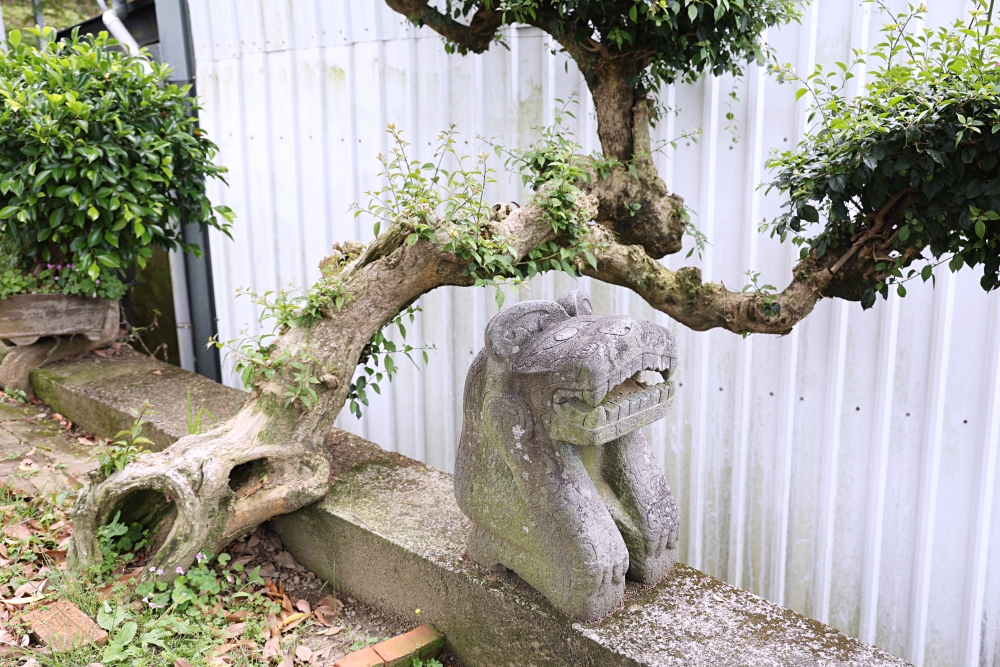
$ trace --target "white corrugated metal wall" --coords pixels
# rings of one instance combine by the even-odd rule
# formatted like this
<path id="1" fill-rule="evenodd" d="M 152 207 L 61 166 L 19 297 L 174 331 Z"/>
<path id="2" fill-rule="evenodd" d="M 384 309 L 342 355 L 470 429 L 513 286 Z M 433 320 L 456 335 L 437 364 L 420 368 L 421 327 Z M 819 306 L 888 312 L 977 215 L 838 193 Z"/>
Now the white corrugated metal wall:
<path id="1" fill-rule="evenodd" d="M 653 311 L 632 293 L 585 280 L 599 311 L 652 317 L 674 329 L 682 356 L 675 411 L 647 433 L 680 504 L 684 519 L 681 560 L 924 665 L 1000 665 L 1000 494 L 996 483 L 1000 414 L 1000 296 L 982 294 L 974 273 L 941 276 L 936 289 L 921 285 L 864 313 L 856 303 L 827 302 L 786 338 L 691 332 Z M 253 306 L 232 296 L 238 286 L 262 291 L 288 285 L 304 286 L 318 276 L 317 262 L 336 240 L 371 238 L 370 223 L 349 213 L 348 205 L 379 184 L 376 154 L 387 150 L 386 123 L 396 123 L 419 156 L 428 157 L 438 132 L 455 122 L 467 153 L 479 152 L 478 134 L 523 147 L 536 136 L 532 128 L 552 122 L 558 99 L 578 94 L 584 106 L 572 124 L 587 151 L 598 147 L 589 99 L 578 71 L 535 29 L 508 30 L 509 50 L 494 48 L 482 57 L 447 56 L 437 35 L 413 28 L 377 0 L 189 0 L 204 126 L 221 147 L 220 161 L 230 167 L 229 188 L 215 187 L 213 197 L 239 214 L 233 243 L 215 234 L 211 243 L 221 337 L 257 330 Z M 793 146 L 803 131 L 805 107 L 794 102 L 794 86 L 779 85 L 761 69 L 753 68 L 738 83 L 728 76 L 666 90 L 664 102 L 680 111 L 655 130 L 660 139 L 701 127 L 706 134 L 657 159 L 667 184 L 696 211 L 695 223 L 713 242 L 699 262 L 707 278 L 741 288 L 749 268 L 779 287 L 788 280 L 793 250 L 755 232 L 760 219 L 775 215 L 779 201 L 755 187 L 766 178 L 762 165 L 768 150 Z M 337 424 L 439 468 L 451 469 L 460 426 L 463 378 L 496 306 L 484 290 L 441 289 L 425 297 L 410 339 L 438 346 L 427 369 L 407 366 L 359 422 L 345 413 Z M 793 62 L 799 70 L 849 59 L 851 49 L 873 44 L 883 20 L 871 5 L 851 0 L 812 0 L 801 21 L 767 35 L 782 62 Z M 964 15 L 970 0 L 930 0 L 927 25 L 938 25 Z M 552 298 L 574 285 L 560 274 L 539 279 L 521 298 Z M 514 180 L 500 176 L 496 198 L 523 198 Z M 724 116 L 735 113 L 739 141 Z"/>

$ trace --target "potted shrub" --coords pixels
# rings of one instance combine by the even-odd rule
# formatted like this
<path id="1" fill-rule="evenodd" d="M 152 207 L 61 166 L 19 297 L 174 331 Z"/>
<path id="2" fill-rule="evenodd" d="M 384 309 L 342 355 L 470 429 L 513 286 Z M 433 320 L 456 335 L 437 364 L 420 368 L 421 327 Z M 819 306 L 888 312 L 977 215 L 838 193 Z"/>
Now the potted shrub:
<path id="1" fill-rule="evenodd" d="M 118 302 L 125 293 L 124 271 L 132 266 L 143 268 L 155 247 L 201 254 L 199 247 L 182 241 L 181 223 L 195 223 L 227 232 L 233 216 L 229 208 L 211 205 L 205 191 L 205 178 L 222 178 L 225 169 L 212 163 L 218 147 L 199 130 L 194 112 L 199 108 L 187 88 L 168 83 L 169 67 L 109 48 L 116 43 L 104 33 L 94 39 L 55 40 L 55 30 L 30 31 L 39 37 L 40 48 L 26 42 L 17 30 L 10 33 L 7 52 L 0 51 L 0 341 L 17 346 L 0 364 L 0 388 L 8 384 L 28 389 L 24 358 L 50 359 L 112 342 L 118 331 Z"/>

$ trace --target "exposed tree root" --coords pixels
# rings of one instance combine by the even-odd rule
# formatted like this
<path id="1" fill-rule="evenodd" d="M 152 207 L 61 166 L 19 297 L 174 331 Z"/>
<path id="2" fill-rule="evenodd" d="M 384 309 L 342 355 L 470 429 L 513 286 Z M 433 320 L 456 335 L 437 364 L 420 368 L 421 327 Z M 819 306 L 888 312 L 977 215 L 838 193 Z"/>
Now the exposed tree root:
<path id="1" fill-rule="evenodd" d="M 232 420 L 208 433 L 184 438 L 162 452 L 146 455 L 105 479 L 99 470 L 92 471 L 90 482 L 82 490 L 74 507 L 74 530 L 69 552 L 75 567 L 96 565 L 103 561 L 97 538 L 98 530 L 120 511 L 127 515 L 136 499 L 158 495 L 171 511 L 156 514 L 162 525 L 151 526 L 156 553 L 150 563 L 172 573 L 192 562 L 199 551 L 215 552 L 272 516 L 296 510 L 323 497 L 328 489 L 329 465 L 325 453 L 306 442 L 264 440 L 269 421 L 253 399 Z"/>

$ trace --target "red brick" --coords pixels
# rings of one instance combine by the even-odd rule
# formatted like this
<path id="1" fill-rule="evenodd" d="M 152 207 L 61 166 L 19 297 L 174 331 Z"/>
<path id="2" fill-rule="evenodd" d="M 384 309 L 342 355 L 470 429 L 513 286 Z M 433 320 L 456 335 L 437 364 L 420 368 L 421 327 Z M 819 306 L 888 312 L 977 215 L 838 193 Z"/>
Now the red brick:
<path id="1" fill-rule="evenodd" d="M 72 603 L 66 600 L 60 600 L 42 608 L 26 613 L 23 618 L 28 623 L 39 644 L 50 647 L 57 651 L 66 651 L 90 643 L 102 645 L 108 641 L 108 634 L 91 619 Z"/>
<path id="2" fill-rule="evenodd" d="M 334 667 L 385 667 L 385 662 L 371 647 L 367 647 L 350 653 L 334 663 Z"/>
<path id="3" fill-rule="evenodd" d="M 426 658 L 436 656 L 444 646 L 444 636 L 430 625 L 423 625 L 412 631 L 377 644 L 372 647 L 375 651 L 385 662 L 386 667 L 406 666 L 413 657 Z"/>

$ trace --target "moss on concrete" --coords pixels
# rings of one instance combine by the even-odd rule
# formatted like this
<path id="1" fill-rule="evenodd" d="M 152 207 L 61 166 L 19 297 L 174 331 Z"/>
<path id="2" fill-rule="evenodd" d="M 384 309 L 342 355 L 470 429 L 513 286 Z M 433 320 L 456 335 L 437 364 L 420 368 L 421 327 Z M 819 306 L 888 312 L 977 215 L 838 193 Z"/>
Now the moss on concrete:
<path id="1" fill-rule="evenodd" d="M 245 393 L 214 382 L 195 374 L 123 348 L 123 354 L 106 358 L 91 355 L 79 360 L 62 362 L 36 370 L 32 375 L 32 382 L 37 396 L 51 407 L 82 427 L 101 437 L 112 437 L 119 431 L 130 427 L 135 417 L 133 413 L 147 401 L 150 407 L 144 417 L 146 424 L 142 433 L 155 443 L 150 449 L 161 450 L 188 433 L 188 399 L 190 395 L 190 414 L 193 419 L 203 408 L 202 430 L 206 431 L 236 414 L 245 399 Z"/>
<path id="2" fill-rule="evenodd" d="M 804 665 L 901 666 L 906 663 L 829 627 L 682 565 L 677 565 L 669 576 L 651 588 L 628 584 L 624 605 L 597 623 L 582 624 L 554 609 L 544 598 L 511 574 L 493 575 L 463 558 L 469 523 L 454 501 L 452 475 L 412 462 L 401 465 L 399 459 L 352 435 L 331 449 L 338 478 L 325 500 L 271 521 L 289 551 L 304 565 L 357 599 L 416 622 L 415 609 L 421 608 L 420 621 L 431 623 L 445 634 L 452 651 L 469 667 L 488 666 L 747 665 Z"/>

